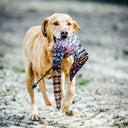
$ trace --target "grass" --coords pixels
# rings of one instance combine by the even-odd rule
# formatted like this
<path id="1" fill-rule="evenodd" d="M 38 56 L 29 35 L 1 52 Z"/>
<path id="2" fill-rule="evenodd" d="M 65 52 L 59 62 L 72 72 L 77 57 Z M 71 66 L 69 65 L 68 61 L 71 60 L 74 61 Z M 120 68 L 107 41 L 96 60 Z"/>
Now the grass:
<path id="1" fill-rule="evenodd" d="M 81 78 L 78 82 L 77 84 L 80 86 L 87 85 L 89 84 L 90 80 Z"/>
<path id="2" fill-rule="evenodd" d="M 5 3 L 1 3 L 0 6 L 0 10 L 5 10 L 6 6 L 6 4 Z"/>
<path id="3" fill-rule="evenodd" d="M 12 70 L 15 72 L 20 73 L 25 73 L 25 70 L 21 68 L 15 67 L 14 66 Z"/>
<path id="4" fill-rule="evenodd" d="M 87 105 L 87 108 L 91 108 L 91 105 Z"/>
<path id="5" fill-rule="evenodd" d="M 70 8 L 68 9 L 67 10 L 67 14 L 69 14 L 71 16 L 77 16 L 78 14 L 78 12 L 71 8 Z"/>
<path id="6" fill-rule="evenodd" d="M 101 112 L 105 112 L 105 109 L 104 108 L 100 108 L 99 110 L 99 114 Z"/>
<path id="7" fill-rule="evenodd" d="M 122 51 L 124 55 L 128 55 L 128 46 L 127 46 L 122 50 L 124 51 Z"/>
<path id="8" fill-rule="evenodd" d="M 116 59 L 114 60 L 118 60 L 118 56 L 113 57 Z"/>
<path id="9" fill-rule="evenodd" d="M 116 30 L 117 32 L 119 28 L 117 24 L 112 24 L 111 27 L 112 30 L 116 32 Z"/>
<path id="10" fill-rule="evenodd" d="M 0 70 L 3 70 L 4 68 L 4 64 L 5 66 L 6 62 L 2 60 L 0 60 Z"/>
<path id="11" fill-rule="evenodd" d="M 38 12 L 38 9 L 34 7 L 30 7 L 26 10 L 31 13 L 35 13 Z"/>
<path id="12" fill-rule="evenodd" d="M 3 70 L 4 66 L 0 64 L 0 70 Z"/>

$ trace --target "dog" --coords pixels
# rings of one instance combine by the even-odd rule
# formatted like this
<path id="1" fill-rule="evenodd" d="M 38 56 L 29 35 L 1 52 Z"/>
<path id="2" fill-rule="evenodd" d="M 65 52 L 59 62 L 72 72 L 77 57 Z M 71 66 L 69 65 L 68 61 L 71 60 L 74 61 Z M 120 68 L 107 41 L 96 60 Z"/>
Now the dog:
<path id="1" fill-rule="evenodd" d="M 40 118 L 38 114 L 37 104 L 34 95 L 34 89 L 33 91 L 32 86 L 33 84 L 35 79 L 38 81 L 52 66 L 52 51 L 54 44 L 55 41 L 59 39 L 59 40 L 67 38 L 74 34 L 76 29 L 80 30 L 80 28 L 76 21 L 75 21 L 67 14 L 56 13 L 44 19 L 41 26 L 35 26 L 30 28 L 26 33 L 25 38 L 24 36 L 23 51 L 23 64 L 26 74 L 26 84 L 27 90 L 31 99 L 32 110 L 31 117 L 32 120 L 39 120 Z M 69 75 L 70 69 L 73 61 L 71 56 L 68 57 L 63 59 L 61 66 L 61 93 L 62 97 L 64 97 L 62 100 L 62 106 L 61 110 L 64 114 L 64 112 L 68 115 L 69 115 L 73 112 L 69 108 L 72 103 L 73 96 L 75 92 L 75 78 L 71 81 L 70 82 Z M 43 96 L 45 104 L 48 106 L 52 106 L 53 101 L 51 100 L 46 88 L 44 79 L 42 79 L 38 84 Z M 66 79 L 68 86 L 68 88 L 66 93 L 64 96 L 64 84 Z M 47 79 L 51 76 L 53 75 L 52 70 L 44 77 Z"/>

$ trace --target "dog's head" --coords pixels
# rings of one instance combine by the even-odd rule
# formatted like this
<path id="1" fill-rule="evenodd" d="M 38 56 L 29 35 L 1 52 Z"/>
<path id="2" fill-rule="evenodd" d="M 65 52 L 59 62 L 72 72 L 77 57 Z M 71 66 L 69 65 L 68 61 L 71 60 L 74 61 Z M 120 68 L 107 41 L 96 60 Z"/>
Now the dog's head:
<path id="1" fill-rule="evenodd" d="M 69 15 L 65 14 L 56 13 L 51 16 L 45 19 L 44 20 L 41 26 L 41 30 L 44 36 L 48 38 L 50 41 L 53 40 L 55 41 L 57 39 L 64 39 L 70 36 L 75 33 L 75 29 L 80 29 L 80 28 L 76 21 L 73 21 L 71 17 Z"/>

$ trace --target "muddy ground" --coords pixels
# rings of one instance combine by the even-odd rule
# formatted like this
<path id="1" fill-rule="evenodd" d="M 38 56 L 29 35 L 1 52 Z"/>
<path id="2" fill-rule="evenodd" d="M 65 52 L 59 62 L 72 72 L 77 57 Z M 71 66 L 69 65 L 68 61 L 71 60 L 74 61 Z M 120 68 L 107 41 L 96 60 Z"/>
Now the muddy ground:
<path id="1" fill-rule="evenodd" d="M 16 128 L 20 127 L 31 128 L 94 128 L 107 128 L 111 127 L 118 128 L 128 128 L 128 59 L 127 50 L 123 50 L 128 47 L 128 8 L 117 5 L 91 3 L 65 2 L 51 2 L 31 1 L 1 0 L 0 3 L 0 127 L 9 127 Z M 54 102 L 52 107 L 45 106 L 41 93 L 38 87 L 35 90 L 35 92 L 39 110 L 39 114 L 41 118 L 40 122 L 30 120 L 31 107 L 30 104 L 30 99 L 25 86 L 25 73 L 22 64 L 22 48 L 24 35 L 28 28 L 35 25 L 40 25 L 44 18 L 54 13 L 55 12 L 61 12 L 68 13 L 73 19 L 77 21 L 81 28 L 81 30 L 77 32 L 83 45 L 89 53 L 89 59 L 87 63 L 77 75 L 76 86 L 76 91 L 73 102 L 71 107 L 74 111 L 74 117 L 68 117 L 64 114 L 57 112 Z M 47 87 L 49 92 L 53 95 L 52 82 L 47 80 Z"/>

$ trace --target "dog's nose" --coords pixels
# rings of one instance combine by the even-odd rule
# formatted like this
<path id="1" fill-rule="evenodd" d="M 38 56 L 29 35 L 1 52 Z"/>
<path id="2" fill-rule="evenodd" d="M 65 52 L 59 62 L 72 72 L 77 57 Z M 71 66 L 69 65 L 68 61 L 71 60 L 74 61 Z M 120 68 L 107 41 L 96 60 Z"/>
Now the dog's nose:
<path id="1" fill-rule="evenodd" d="M 61 38 L 63 39 L 67 38 L 68 32 L 67 30 L 61 30 Z"/>

